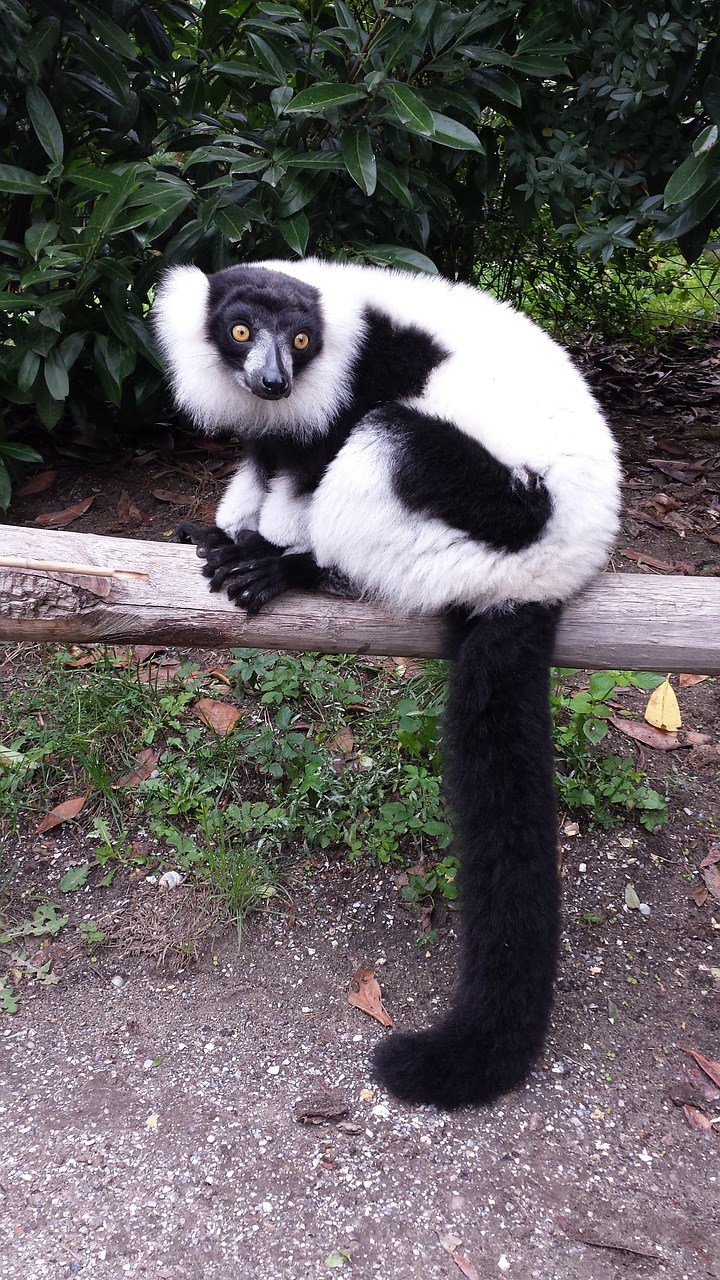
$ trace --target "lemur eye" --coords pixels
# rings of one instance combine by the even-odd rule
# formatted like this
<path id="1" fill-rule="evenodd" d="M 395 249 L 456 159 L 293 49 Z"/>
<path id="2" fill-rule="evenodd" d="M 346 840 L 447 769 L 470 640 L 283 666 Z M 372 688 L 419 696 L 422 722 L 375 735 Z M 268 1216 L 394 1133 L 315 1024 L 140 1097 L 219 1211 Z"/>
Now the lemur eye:
<path id="1" fill-rule="evenodd" d="M 250 340 L 251 334 L 249 327 L 243 324 L 235 324 L 231 330 L 231 335 L 234 340 L 240 343 L 244 343 Z"/>
<path id="2" fill-rule="evenodd" d="M 308 334 L 304 332 L 301 332 L 295 335 L 293 342 L 295 349 L 302 351 L 308 347 L 310 340 Z"/>

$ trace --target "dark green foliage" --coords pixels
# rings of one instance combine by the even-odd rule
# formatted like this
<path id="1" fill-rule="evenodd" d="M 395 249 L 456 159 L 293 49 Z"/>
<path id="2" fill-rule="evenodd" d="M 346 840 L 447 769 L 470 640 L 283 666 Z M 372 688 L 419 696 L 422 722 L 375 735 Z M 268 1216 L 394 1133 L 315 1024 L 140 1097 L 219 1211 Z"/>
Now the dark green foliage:
<path id="1" fill-rule="evenodd" d="M 614 5 L 586 0 L 534 4 L 428 0 L 393 6 L 374 0 L 296 0 L 292 3 L 95 0 L 5 0 L 0 65 L 5 93 L 0 118 L 0 307 L 5 323 L 0 392 L 15 405 L 33 407 L 47 427 L 55 427 L 65 410 L 85 433 L 155 419 L 163 406 L 162 379 L 146 326 L 147 303 L 162 265 L 192 260 L 207 269 L 271 255 L 338 254 L 472 278 L 491 221 L 511 243 L 545 210 L 563 236 L 602 259 L 634 244 L 640 230 L 656 223 L 692 257 L 716 220 L 720 201 L 716 138 L 720 98 L 720 42 L 710 28 L 714 6 L 702 0 Z"/>

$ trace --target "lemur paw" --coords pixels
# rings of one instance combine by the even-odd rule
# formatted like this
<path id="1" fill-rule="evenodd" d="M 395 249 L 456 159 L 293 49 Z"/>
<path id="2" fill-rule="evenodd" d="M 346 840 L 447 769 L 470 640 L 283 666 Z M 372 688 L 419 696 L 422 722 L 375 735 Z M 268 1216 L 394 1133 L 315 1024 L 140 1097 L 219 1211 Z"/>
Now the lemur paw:
<path id="1" fill-rule="evenodd" d="M 223 580 L 230 579 L 226 588 L 228 597 L 251 616 L 258 613 L 263 606 L 276 597 L 290 590 L 300 588 L 311 588 L 318 585 L 320 571 L 312 556 L 305 552 L 249 560 L 225 571 Z M 213 589 L 217 589 L 213 578 Z"/>
<path id="2" fill-rule="evenodd" d="M 224 531 L 216 526 L 206 526 L 187 521 L 181 521 L 176 528 L 170 540 L 171 542 L 196 545 L 198 556 L 206 556 L 210 550 L 226 546 L 234 546 L 233 542 Z"/>

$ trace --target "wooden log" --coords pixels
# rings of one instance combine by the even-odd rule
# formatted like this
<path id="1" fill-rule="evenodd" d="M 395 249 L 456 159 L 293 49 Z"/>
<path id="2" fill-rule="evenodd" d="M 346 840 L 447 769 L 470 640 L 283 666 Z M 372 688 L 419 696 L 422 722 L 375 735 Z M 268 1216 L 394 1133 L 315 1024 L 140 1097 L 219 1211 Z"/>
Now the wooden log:
<path id="1" fill-rule="evenodd" d="M 403 656 L 438 656 L 443 650 L 444 622 L 436 616 L 398 616 L 374 604 L 308 593 L 284 596 L 250 620 L 224 596 L 210 594 L 193 547 L 171 544 L 6 526 L 0 527 L 0 640 L 89 643 L 156 643 L 217 648 L 236 646 Z M 720 579 L 604 574 L 566 608 L 554 657 L 557 666 L 720 673 Z"/>

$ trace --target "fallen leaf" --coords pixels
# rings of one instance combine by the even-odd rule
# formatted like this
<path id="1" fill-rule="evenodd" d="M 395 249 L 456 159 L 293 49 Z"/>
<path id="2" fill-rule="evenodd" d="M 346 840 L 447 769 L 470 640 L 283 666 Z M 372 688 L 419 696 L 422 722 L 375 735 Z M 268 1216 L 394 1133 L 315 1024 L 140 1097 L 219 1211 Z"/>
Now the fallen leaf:
<path id="1" fill-rule="evenodd" d="M 715 1084 L 720 1088 L 720 1062 L 708 1058 L 703 1054 L 689 1048 L 681 1047 L 681 1051 L 686 1053 L 693 1057 L 696 1063 Z"/>
<path id="2" fill-rule="evenodd" d="M 682 1109 L 691 1128 L 703 1133 L 708 1133 L 712 1131 L 712 1123 L 710 1119 L 696 1108 L 688 1104 L 684 1104 Z"/>
<path id="3" fill-rule="evenodd" d="M 453 1260 L 467 1280 L 481 1280 L 480 1274 L 470 1260 L 465 1256 L 458 1252 L 458 1247 L 462 1242 L 460 1238 L 451 1234 L 445 1235 L 438 1234 L 438 1238 L 441 1245 Z"/>
<path id="4" fill-rule="evenodd" d="M 148 747 L 137 753 L 134 765 L 130 771 L 117 780 L 114 784 L 115 788 L 130 786 L 135 786 L 149 778 L 157 766 L 160 754 L 159 750 Z"/>
<path id="5" fill-rule="evenodd" d="M 708 847 L 710 848 L 706 856 L 700 863 L 701 868 L 712 866 L 720 862 L 720 843 L 714 843 Z"/>
<path id="6" fill-rule="evenodd" d="M 35 833 L 42 833 L 50 830 L 64 822 L 75 818 L 82 809 L 87 799 L 87 793 L 81 797 L 76 797 L 63 802 L 52 809 L 48 815 L 42 819 L 35 829 Z"/>
<path id="7" fill-rule="evenodd" d="M 713 864 L 707 866 L 701 865 L 700 874 L 709 892 L 716 901 L 720 902 L 720 866 Z"/>
<path id="8" fill-rule="evenodd" d="M 705 681 L 710 678 L 708 675 L 685 673 L 681 673 L 679 676 L 679 687 L 682 688 L 690 687 Z"/>
<path id="9" fill-rule="evenodd" d="M 241 714 L 237 708 L 221 701 L 207 698 L 201 698 L 193 705 L 192 712 L 220 736 L 227 736 L 234 728 Z"/>
<path id="10" fill-rule="evenodd" d="M 195 494 L 188 494 L 160 489 L 152 491 L 155 498 L 159 501 L 169 503 L 175 506 L 187 506 L 193 504 L 196 500 Z"/>
<path id="11" fill-rule="evenodd" d="M 628 908 L 638 910 L 641 904 L 640 899 L 634 887 L 630 881 L 626 885 L 624 898 Z"/>
<path id="12" fill-rule="evenodd" d="M 682 745 L 695 746 L 703 746 L 709 744 L 711 740 L 710 735 L 694 730 L 685 730 L 682 734 Z"/>
<path id="13" fill-rule="evenodd" d="M 370 1015 L 383 1025 L 389 1027 L 393 1026 L 393 1021 L 383 1004 L 381 990 L 372 969 L 359 967 L 351 980 L 350 986 L 347 997 L 349 1003 Z"/>
<path id="14" fill-rule="evenodd" d="M 633 739 L 650 748 L 660 750 L 674 750 L 681 746 L 676 733 L 672 733 L 640 722 L 625 719 L 618 716 L 610 716 L 607 721 L 626 736 Z"/>
<path id="15" fill-rule="evenodd" d="M 140 664 L 144 663 L 151 657 L 157 653 L 165 651 L 165 646 L 161 645 L 152 645 L 133 645 L 132 654 L 134 661 Z"/>
<path id="16" fill-rule="evenodd" d="M 345 1263 L 351 1261 L 351 1255 L 349 1251 L 344 1249 L 335 1250 L 324 1259 L 324 1266 L 329 1269 L 335 1269 L 343 1267 Z"/>
<path id="17" fill-rule="evenodd" d="M 54 483 L 57 478 L 57 471 L 53 470 L 46 470 L 31 477 L 27 480 L 15 491 L 17 496 L 27 496 L 42 492 L 50 488 Z"/>
<path id="18" fill-rule="evenodd" d="M 650 724 L 658 728 L 671 732 L 678 730 L 681 726 L 682 720 L 677 698 L 670 684 L 669 677 L 652 692 L 645 709 L 645 720 Z"/>
<path id="19" fill-rule="evenodd" d="M 705 905 L 710 895 L 707 887 L 705 884 L 701 884 L 694 887 L 689 896 L 694 903 L 699 907 L 701 907 Z"/>
<path id="20" fill-rule="evenodd" d="M 124 490 L 121 494 L 117 504 L 117 516 L 119 525 L 147 525 L 151 524 L 151 518 L 145 513 L 132 501 L 128 492 Z"/>
<path id="21" fill-rule="evenodd" d="M 354 746 L 354 740 L 352 732 L 349 727 L 345 726 L 341 728 L 327 740 L 326 745 L 330 751 L 337 751 L 345 755 L 352 753 Z"/>
<path id="22" fill-rule="evenodd" d="M 44 513 L 35 518 L 34 524 L 43 526 L 64 527 L 70 524 L 84 514 L 94 502 L 97 495 L 93 494 L 73 506 L 58 512 Z"/>

